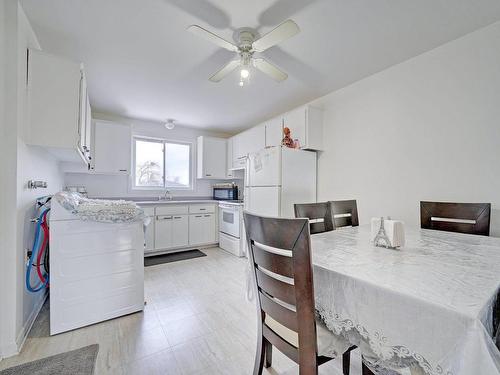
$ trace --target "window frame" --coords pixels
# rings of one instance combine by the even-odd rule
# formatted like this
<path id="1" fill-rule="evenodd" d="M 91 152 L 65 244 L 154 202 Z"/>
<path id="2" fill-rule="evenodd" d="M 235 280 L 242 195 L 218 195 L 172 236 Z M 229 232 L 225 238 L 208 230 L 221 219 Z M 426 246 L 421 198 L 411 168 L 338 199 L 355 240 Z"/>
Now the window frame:
<path id="1" fill-rule="evenodd" d="M 151 137 L 137 135 L 132 137 L 132 157 L 131 190 L 139 190 L 163 192 L 167 190 L 172 191 L 195 191 L 194 170 L 194 151 L 193 142 Z M 143 141 L 163 144 L 163 186 L 142 186 L 136 185 L 136 141 Z M 189 146 L 189 186 L 185 187 L 166 187 L 166 158 L 165 145 L 167 144 L 175 144 Z"/>

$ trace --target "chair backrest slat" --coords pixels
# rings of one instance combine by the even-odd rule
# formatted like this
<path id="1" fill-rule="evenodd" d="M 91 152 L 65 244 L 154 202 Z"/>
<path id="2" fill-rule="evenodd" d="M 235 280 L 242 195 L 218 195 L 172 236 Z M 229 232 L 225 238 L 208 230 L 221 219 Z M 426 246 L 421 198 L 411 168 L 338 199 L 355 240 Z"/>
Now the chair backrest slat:
<path id="1" fill-rule="evenodd" d="M 357 208 L 357 204 L 356 200 L 344 200 L 342 201 L 330 201 L 331 210 L 333 217 L 334 224 L 335 228 L 343 227 L 348 226 L 359 226 L 358 212 Z"/>
<path id="2" fill-rule="evenodd" d="M 490 226 L 491 203 L 464 203 L 442 202 L 436 202 L 420 201 L 421 228 L 472 234 L 483 235 L 489 236 Z"/>
<path id="3" fill-rule="evenodd" d="M 261 304 L 261 309 L 273 319 L 289 329 L 298 332 L 298 325 L 296 312 L 289 309 L 283 306 L 272 299 L 265 294 L 259 291 L 259 295 Z"/>
<path id="4" fill-rule="evenodd" d="M 257 244 L 253 243 L 252 248 L 254 255 L 254 263 L 263 268 L 272 272 L 286 277 L 293 278 L 294 274 L 293 267 L 293 262 L 292 258 L 287 256 L 270 252 L 261 248 Z"/>
<path id="5" fill-rule="evenodd" d="M 329 202 L 321 202 L 317 203 L 296 204 L 294 205 L 295 217 L 298 218 L 308 218 L 310 227 L 310 233 L 313 234 L 325 232 L 334 230 L 333 215 L 332 217 L 331 208 Z"/>
<path id="6" fill-rule="evenodd" d="M 297 363 L 299 362 L 299 358 L 298 349 L 283 339 L 276 333 L 264 324 L 262 331 L 262 333 L 270 343 L 288 357 Z"/>
<path id="7" fill-rule="evenodd" d="M 260 270 L 256 268 L 256 273 L 259 289 L 263 291 L 267 294 L 284 302 L 291 305 L 296 305 L 295 290 L 294 285 L 291 285 L 285 282 L 268 275 Z"/>

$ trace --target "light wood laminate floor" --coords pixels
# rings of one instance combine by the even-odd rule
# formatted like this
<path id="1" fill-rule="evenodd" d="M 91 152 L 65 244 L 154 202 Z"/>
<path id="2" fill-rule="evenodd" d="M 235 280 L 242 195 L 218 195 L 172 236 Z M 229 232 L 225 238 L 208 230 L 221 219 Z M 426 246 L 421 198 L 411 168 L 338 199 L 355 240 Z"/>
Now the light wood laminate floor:
<path id="1" fill-rule="evenodd" d="M 246 273 L 247 259 L 235 257 L 218 248 L 202 250 L 209 256 L 194 259 L 153 266 L 145 268 L 145 291 L 147 303 L 144 311 L 54 336 L 49 336 L 49 306 L 45 304 L 20 354 L 0 361 L 0 370 L 19 364 L 95 343 L 100 344 L 95 374 L 149 374 L 176 375 L 213 374 L 247 375 L 252 374 L 256 341 L 256 313 L 254 303 L 246 299 Z M 297 366 L 278 351 L 273 350 L 273 367 L 263 372 L 267 375 L 298 374 Z M 320 367 L 320 374 L 341 374 L 340 361 L 336 359 Z M 353 351 L 351 374 L 361 374 L 359 353 Z"/>

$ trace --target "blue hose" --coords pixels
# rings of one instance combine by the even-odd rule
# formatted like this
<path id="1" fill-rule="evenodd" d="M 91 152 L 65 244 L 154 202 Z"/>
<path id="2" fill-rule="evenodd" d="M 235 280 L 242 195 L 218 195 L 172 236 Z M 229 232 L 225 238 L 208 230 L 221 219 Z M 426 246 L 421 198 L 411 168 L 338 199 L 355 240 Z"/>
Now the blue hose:
<path id="1" fill-rule="evenodd" d="M 51 209 L 47 208 L 42 211 L 39 217 L 37 222 L 32 253 L 27 266 L 26 277 L 26 286 L 29 292 L 37 292 L 41 290 L 47 286 L 49 282 L 48 274 L 44 283 L 40 281 L 35 287 L 32 287 L 30 283 L 31 275 L 31 271 L 33 267 L 33 263 L 36 258 L 39 251 L 44 251 L 40 248 L 43 243 L 41 240 L 42 235 L 41 230 L 41 226 L 44 220 L 46 220 L 46 215 Z"/>

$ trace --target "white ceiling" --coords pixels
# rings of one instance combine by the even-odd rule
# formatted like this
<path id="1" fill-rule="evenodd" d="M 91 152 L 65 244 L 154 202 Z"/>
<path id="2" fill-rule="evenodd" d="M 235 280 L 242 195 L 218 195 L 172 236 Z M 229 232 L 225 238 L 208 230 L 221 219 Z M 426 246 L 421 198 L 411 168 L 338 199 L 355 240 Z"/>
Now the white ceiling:
<path id="1" fill-rule="evenodd" d="M 94 110 L 150 120 L 176 119 L 180 124 L 230 132 L 235 132 L 414 56 L 500 19 L 500 0 L 223 0 L 20 0 L 44 50 L 84 62 L 88 77 L 91 100 Z M 187 25 L 198 24 L 232 41 L 237 28 L 253 27 L 262 35 L 287 18 L 295 20 L 301 29 L 301 33 L 264 53 L 268 59 L 289 73 L 288 81 L 277 83 L 258 72 L 252 72 L 250 85 L 240 89 L 236 72 L 218 84 L 209 82 L 208 77 L 233 57 L 233 53 L 221 49 L 186 31 Z"/>

